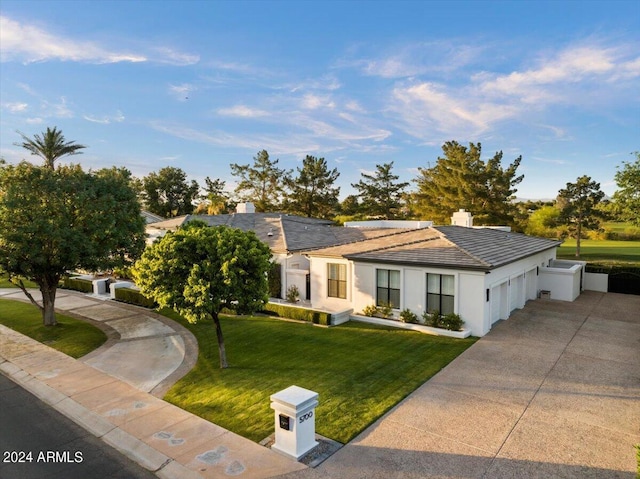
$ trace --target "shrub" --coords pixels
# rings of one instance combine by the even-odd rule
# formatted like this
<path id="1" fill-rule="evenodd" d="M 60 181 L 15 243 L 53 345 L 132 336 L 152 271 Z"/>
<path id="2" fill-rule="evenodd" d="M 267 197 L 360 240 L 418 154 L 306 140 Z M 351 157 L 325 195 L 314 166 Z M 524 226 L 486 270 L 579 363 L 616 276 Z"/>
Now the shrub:
<path id="1" fill-rule="evenodd" d="M 112 273 L 116 278 L 125 279 L 131 279 L 132 277 L 131 272 L 131 268 L 130 267 L 126 267 L 122 266 L 124 267 L 118 267 L 113 269 Z"/>
<path id="2" fill-rule="evenodd" d="M 93 293 L 93 285 L 92 281 L 84 279 L 72 277 L 67 277 L 63 279 L 63 289 L 69 289 L 86 293 Z"/>
<path id="3" fill-rule="evenodd" d="M 417 315 L 407 308 L 405 308 L 405 309 L 401 311 L 399 317 L 400 321 L 404 322 L 405 323 L 418 323 L 418 320 Z"/>
<path id="4" fill-rule="evenodd" d="M 365 316 L 369 317 L 373 317 L 377 315 L 378 313 L 378 308 L 374 305 L 369 305 L 364 308 L 363 309 L 362 314 Z"/>
<path id="5" fill-rule="evenodd" d="M 460 331 L 464 322 L 458 314 L 454 313 L 450 313 L 446 315 L 441 319 L 442 326 L 446 329 L 453 331 Z"/>
<path id="6" fill-rule="evenodd" d="M 377 308 L 378 310 L 379 315 L 383 318 L 387 318 L 391 317 L 392 313 L 392 307 L 390 303 L 382 302 L 380 306 Z"/>
<path id="7" fill-rule="evenodd" d="M 327 326 L 331 325 L 331 314 L 327 312 L 319 311 L 281 304 L 269 303 L 263 307 L 263 312 L 275 316 L 291 319 L 304 321 Z"/>
<path id="8" fill-rule="evenodd" d="M 288 288 L 286 296 L 287 301 L 291 303 L 295 303 L 299 300 L 300 294 L 298 287 L 295 285 L 293 285 Z"/>
<path id="9" fill-rule="evenodd" d="M 138 290 L 127 288 L 122 287 L 115 289 L 115 299 L 122 302 L 136 305 L 152 309 L 156 308 L 158 306 L 155 301 L 146 297 Z"/>
<path id="10" fill-rule="evenodd" d="M 425 311 L 423 314 L 423 318 L 425 325 L 432 327 L 441 327 L 441 319 L 440 312 L 437 310 L 431 311 L 433 312 Z"/>

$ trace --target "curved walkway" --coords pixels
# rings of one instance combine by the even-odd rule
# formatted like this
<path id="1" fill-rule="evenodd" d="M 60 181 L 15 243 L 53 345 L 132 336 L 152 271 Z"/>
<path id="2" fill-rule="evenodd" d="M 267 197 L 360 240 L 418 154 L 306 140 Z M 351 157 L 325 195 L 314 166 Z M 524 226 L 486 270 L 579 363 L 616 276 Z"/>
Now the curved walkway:
<path id="1" fill-rule="evenodd" d="M 95 298 L 89 295 L 67 290 L 59 290 L 56 299 L 56 311 L 63 314 L 90 322 L 104 331 L 108 337 L 108 341 L 99 348 L 79 359 L 84 363 L 124 381 L 142 391 L 149 392 L 158 397 L 162 397 L 168 389 L 194 366 L 197 359 L 198 351 L 197 341 L 190 332 L 177 323 L 146 309 L 118 302 Z M 23 292 L 15 289 L 0 289 L 0 298 L 28 301 Z M 38 290 L 29 290 L 38 302 L 42 297 Z"/>

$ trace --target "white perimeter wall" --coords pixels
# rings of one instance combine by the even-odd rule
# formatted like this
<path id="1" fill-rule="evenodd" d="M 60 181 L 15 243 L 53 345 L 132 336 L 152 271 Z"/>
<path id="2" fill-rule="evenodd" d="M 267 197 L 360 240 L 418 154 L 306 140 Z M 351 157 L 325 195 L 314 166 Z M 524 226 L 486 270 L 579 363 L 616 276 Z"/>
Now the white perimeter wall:
<path id="1" fill-rule="evenodd" d="M 608 292 L 608 274 L 604 273 L 594 273 L 584 272 L 584 282 L 583 286 L 585 290 L 604 292 Z"/>

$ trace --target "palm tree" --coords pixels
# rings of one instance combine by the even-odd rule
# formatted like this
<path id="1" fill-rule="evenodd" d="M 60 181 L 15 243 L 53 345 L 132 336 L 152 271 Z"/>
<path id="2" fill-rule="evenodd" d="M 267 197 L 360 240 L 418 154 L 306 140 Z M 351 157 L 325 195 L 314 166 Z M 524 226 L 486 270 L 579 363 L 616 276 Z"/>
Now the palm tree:
<path id="1" fill-rule="evenodd" d="M 66 142 L 63 133 L 55 127 L 51 130 L 48 126 L 46 132 L 42 132 L 42 137 L 36 133 L 33 139 L 18 131 L 24 141 L 21 143 L 15 143 L 16 146 L 20 146 L 30 151 L 32 155 L 39 156 L 45 160 L 45 166 L 54 170 L 54 162 L 63 156 L 81 154 L 79 150 L 87 147 L 84 145 L 77 144 L 73 141 Z"/>

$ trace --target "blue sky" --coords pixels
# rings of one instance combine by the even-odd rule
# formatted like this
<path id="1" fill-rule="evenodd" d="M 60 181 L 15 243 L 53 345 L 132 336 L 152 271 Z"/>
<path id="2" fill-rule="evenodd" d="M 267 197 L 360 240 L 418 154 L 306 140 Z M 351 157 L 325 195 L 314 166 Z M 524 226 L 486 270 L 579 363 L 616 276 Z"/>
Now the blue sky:
<path id="1" fill-rule="evenodd" d="M 418 168 L 435 164 L 444 141 L 481 142 L 485 160 L 502 149 L 505 166 L 522 154 L 520 173 L 526 175 L 516 194 L 524 198 L 551 198 L 569 182 L 586 173 L 600 183 L 604 192 L 613 194 L 615 168 L 640 148 L 640 1 L 467 2 L 299 1 L 290 2 L 152 1 L 0 1 L 0 156 L 10 162 L 34 158 L 13 144 L 20 140 L 17 130 L 30 136 L 57 125 L 67 138 L 89 146 L 83 155 L 70 158 L 88 169 L 124 165 L 140 178 L 165 166 L 177 166 L 202 185 L 204 177 L 221 178 L 233 189 L 229 163 L 250 164 L 259 150 L 266 149 L 282 168 L 293 169 L 308 154 L 326 158 L 330 167 L 338 167 L 342 197 L 354 193 L 350 185 L 377 165 L 394 161 L 394 172 L 407 182 L 416 177 Z"/>

